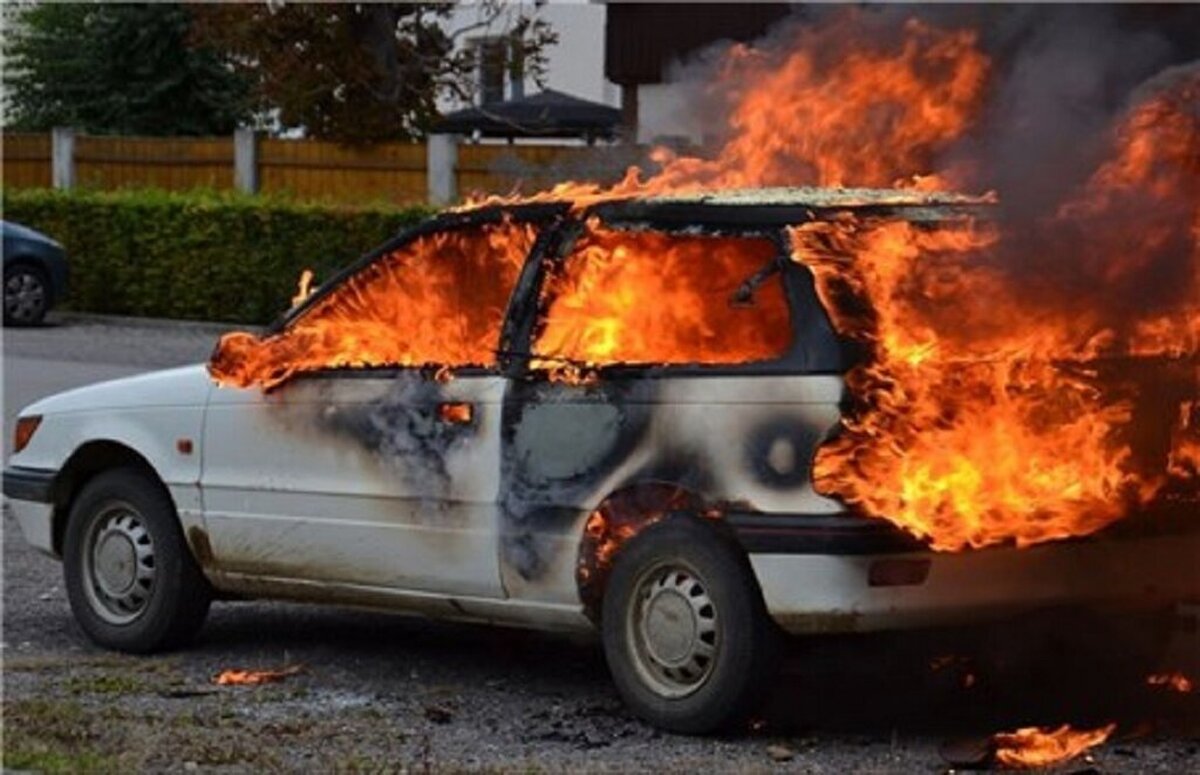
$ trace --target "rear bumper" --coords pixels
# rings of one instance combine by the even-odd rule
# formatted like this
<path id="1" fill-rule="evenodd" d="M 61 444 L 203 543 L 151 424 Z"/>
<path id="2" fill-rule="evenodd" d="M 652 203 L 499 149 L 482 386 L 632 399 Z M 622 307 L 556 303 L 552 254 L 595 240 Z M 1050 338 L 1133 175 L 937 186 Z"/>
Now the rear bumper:
<path id="1" fill-rule="evenodd" d="M 1042 608 L 1076 605 L 1137 609 L 1200 601 L 1200 532 L 1181 534 L 1057 542 L 1024 549 L 995 548 L 954 553 L 923 551 L 871 553 L 750 553 L 750 561 L 760 583 L 768 612 L 783 629 L 796 633 L 847 632 L 926 627 L 983 621 Z M 880 564 L 895 566 L 899 564 L 922 569 L 901 585 L 881 586 L 870 583 L 874 567 L 878 580 Z"/>
<path id="2" fill-rule="evenodd" d="M 8 506 L 16 520 L 26 541 L 34 548 L 52 556 L 56 556 L 53 538 L 53 508 L 51 491 L 57 471 L 10 466 L 3 471 L 3 492 L 8 500 Z"/>
<path id="3" fill-rule="evenodd" d="M 822 515 L 798 514 L 759 514 L 734 512 L 726 514 L 724 521 L 733 528 L 740 544 L 748 552 L 754 554 L 835 555 L 871 555 L 919 552 L 927 549 L 922 542 L 890 523 L 846 513 Z"/>

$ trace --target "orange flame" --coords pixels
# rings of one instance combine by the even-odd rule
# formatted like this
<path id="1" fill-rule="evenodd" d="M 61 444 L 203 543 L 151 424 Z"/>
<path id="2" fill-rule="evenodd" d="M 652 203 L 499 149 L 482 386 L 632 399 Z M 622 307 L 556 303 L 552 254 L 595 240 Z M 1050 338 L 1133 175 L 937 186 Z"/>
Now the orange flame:
<path id="1" fill-rule="evenodd" d="M 966 131 L 981 108 L 990 62 L 976 47 L 977 34 L 969 30 L 942 30 L 915 19 L 908 21 L 898 42 L 870 33 L 868 16 L 850 11 L 821 24 L 796 29 L 785 57 L 770 57 L 744 45 L 732 47 L 713 81 L 712 91 L 729 102 L 729 138 L 712 160 L 679 155 L 661 147 L 650 156 L 662 169 L 645 181 L 634 166 L 611 188 L 587 182 L 568 182 L 529 196 L 479 196 L 467 199 L 464 208 L 520 201 L 573 201 L 578 208 L 609 199 L 691 191 L 772 185 L 871 186 L 896 185 L 931 190 L 954 184 L 962 170 L 931 174 L 933 158 Z"/>
<path id="2" fill-rule="evenodd" d="M 1146 683 L 1151 686 L 1158 687 L 1162 687 L 1174 692 L 1181 693 L 1191 693 L 1194 689 L 1194 685 L 1191 679 L 1181 672 L 1174 672 L 1170 673 L 1154 674 L 1147 677 Z"/>
<path id="3" fill-rule="evenodd" d="M 300 665 L 293 665 L 284 668 L 273 670 L 259 670 L 227 669 L 212 678 L 214 684 L 221 685 L 259 685 L 281 681 L 288 677 L 300 673 L 304 668 Z"/>
<path id="4" fill-rule="evenodd" d="M 578 558 L 576 572 L 583 601 L 591 608 L 598 606 L 609 573 L 621 547 L 639 532 L 672 512 L 695 507 L 684 489 L 664 484 L 647 484 L 609 499 L 589 515 L 586 521 Z M 720 512 L 710 509 L 703 513 L 707 517 L 718 517 Z"/>
<path id="5" fill-rule="evenodd" d="M 314 274 L 311 269 L 305 268 L 302 272 L 298 282 L 297 293 L 292 297 L 291 304 L 292 308 L 298 307 L 312 295 L 314 289 L 313 286 Z"/>
<path id="6" fill-rule="evenodd" d="M 419 238 L 378 261 L 317 302 L 281 333 L 265 337 L 239 332 L 223 335 L 208 369 L 215 380 L 224 385 L 275 387 L 298 373 L 352 366 L 407 366 L 433 364 L 456 366 L 488 366 L 496 363 L 497 335 L 510 293 L 536 235 L 532 225 L 507 223 L 464 232 L 441 232 Z"/>
<path id="7" fill-rule="evenodd" d="M 1020 546 L 1094 532 L 1166 493 L 1195 496 L 1200 466 L 1200 138 L 1194 106 L 1200 102 L 1200 77 L 1183 72 L 1133 107 L 1112 134 L 1109 156 L 1071 197 L 1037 223 L 1012 226 L 964 221 L 933 229 L 900 220 L 846 217 L 791 228 L 793 258 L 812 269 L 820 295 L 840 334 L 863 345 L 868 357 L 846 379 L 856 404 L 839 435 L 821 447 L 813 470 L 817 486 L 873 517 L 890 520 L 945 551 L 1010 542 Z M 944 30 L 911 20 L 897 38 L 873 33 L 868 15 L 849 13 L 795 30 L 795 44 L 778 56 L 741 46 L 732 48 L 713 79 L 714 95 L 728 104 L 729 126 L 721 148 L 705 159 L 655 151 L 661 171 L 645 181 L 634 167 L 615 186 L 570 182 L 528 197 L 491 197 L 466 204 L 569 200 L 576 209 L 615 197 L 770 184 L 893 185 L 918 190 L 970 181 L 970 167 L 938 167 L 939 157 L 973 128 L 982 110 L 991 65 L 969 30 Z M 786 346 L 787 314 L 777 287 L 758 288 L 751 309 L 702 307 L 698 299 L 720 293 L 735 300 L 742 284 L 772 253 L 765 241 L 609 230 L 591 222 L 562 261 L 551 262 L 533 364 L 568 382 L 595 379 L 594 368 L 608 364 L 745 362 L 770 358 Z M 304 371 L 362 365 L 444 365 L 438 375 L 449 378 L 455 366 L 494 364 L 500 318 L 534 236 L 532 227 L 508 224 L 420 238 L 315 301 L 282 333 L 263 338 L 234 333 L 223 338 L 209 368 L 220 384 L 275 386 Z M 1145 397 L 1132 377 L 1111 364 L 1132 358 L 1174 359 L 1170 398 Z M 1161 414 L 1166 446 L 1150 455 L 1131 441 L 1136 425 L 1150 425 Z M 1159 278 L 1165 257 L 1179 256 L 1167 278 Z M 1157 277 L 1154 304 L 1139 294 Z"/>
<path id="8" fill-rule="evenodd" d="M 1049 766 L 1075 758 L 1085 751 L 1105 742 L 1116 728 L 1114 723 L 1100 728 L 1089 730 L 1074 730 L 1068 724 L 1055 729 L 1032 727 L 1021 728 L 1011 733 L 999 733 L 993 736 L 996 760 L 1001 766 L 1017 769 L 1029 769 Z"/>
<path id="9" fill-rule="evenodd" d="M 1116 154 L 1046 225 L 1044 239 L 971 223 L 931 231 L 909 223 L 853 220 L 807 224 L 791 229 L 794 257 L 810 267 L 838 331 L 867 345 L 870 359 L 847 379 L 862 406 L 844 422 L 844 433 L 821 447 L 813 473 L 819 487 L 948 551 L 1012 541 L 1019 546 L 1092 533 L 1154 498 L 1173 477 L 1187 480 L 1194 494 L 1200 440 L 1193 402 L 1184 402 L 1175 417 L 1164 416 L 1172 441 L 1165 462 L 1139 466 L 1127 437 L 1137 401 L 1105 387 L 1090 359 L 1110 355 L 1196 358 L 1200 353 L 1194 331 L 1200 318 L 1200 253 L 1192 244 L 1193 259 L 1174 304 L 1150 313 L 1125 309 L 1114 315 L 1097 299 L 1119 299 L 1158 251 L 1175 250 L 1194 232 L 1200 178 L 1189 176 L 1188 160 L 1200 153 L 1197 126 L 1180 106 L 1200 96 L 1198 78 L 1137 107 L 1116 133 Z M 1026 296 L 1027 282 L 1001 269 L 1010 244 L 1057 249 L 1056 261 L 1081 261 L 1094 295 L 1053 305 Z M 1195 394 L 1200 372 L 1194 368 L 1186 389 Z"/>
<path id="10" fill-rule="evenodd" d="M 1124 513 L 1123 493 L 1130 479 L 1122 467 L 1128 452 L 1107 443 L 1112 427 L 1129 420 L 1130 406 L 1119 402 L 1106 405 L 1095 388 L 1038 355 L 1054 342 L 1055 332 L 1017 324 L 1009 341 L 987 321 L 980 321 L 981 341 L 964 340 L 957 334 L 972 327 L 972 316 L 985 314 L 957 304 L 963 298 L 996 298 L 999 280 L 985 271 L 966 271 L 974 252 L 994 244 L 997 235 L 986 229 L 953 229 L 929 232 L 904 222 L 808 224 L 792 230 L 796 256 L 814 270 L 822 296 L 841 332 L 867 339 L 875 360 L 849 376 L 852 391 L 867 398 L 867 411 L 845 420 L 845 433 L 822 446 L 813 472 L 818 487 L 931 541 L 935 548 L 950 550 L 1014 540 L 1020 545 L 1093 532 Z M 843 311 L 839 300 L 854 292 L 872 301 L 873 321 L 863 321 Z M 944 320 L 925 312 L 929 301 L 949 304 Z M 817 236 L 836 250 L 818 247 Z"/>
<path id="11" fill-rule="evenodd" d="M 745 362 L 775 358 L 783 353 L 790 339 L 787 304 L 779 280 L 758 289 L 752 304 L 731 302 L 741 283 L 771 263 L 778 251 L 771 240 L 623 231 L 601 228 L 594 220 L 545 286 L 545 323 L 532 348 L 545 365 L 565 361 L 590 365 L 619 363 L 678 364 Z"/>

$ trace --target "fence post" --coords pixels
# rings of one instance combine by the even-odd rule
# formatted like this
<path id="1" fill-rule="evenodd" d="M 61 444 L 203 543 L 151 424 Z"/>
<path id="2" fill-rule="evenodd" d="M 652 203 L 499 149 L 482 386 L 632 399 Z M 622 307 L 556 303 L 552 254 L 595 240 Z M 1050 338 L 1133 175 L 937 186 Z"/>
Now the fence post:
<path id="1" fill-rule="evenodd" d="M 258 149 L 257 136 L 253 129 L 242 127 L 235 129 L 234 138 L 234 180 L 235 188 L 246 193 L 257 193 L 259 188 L 258 171 Z"/>
<path id="2" fill-rule="evenodd" d="M 75 137 L 75 129 L 68 127 L 53 127 L 51 133 L 51 146 L 52 186 L 57 189 L 69 189 L 73 187 L 75 182 L 75 161 L 74 157 Z"/>
<path id="3" fill-rule="evenodd" d="M 431 204 L 441 206 L 449 204 L 457 199 L 456 173 L 457 163 L 457 136 L 450 134 L 430 134 L 427 140 L 427 195 Z"/>

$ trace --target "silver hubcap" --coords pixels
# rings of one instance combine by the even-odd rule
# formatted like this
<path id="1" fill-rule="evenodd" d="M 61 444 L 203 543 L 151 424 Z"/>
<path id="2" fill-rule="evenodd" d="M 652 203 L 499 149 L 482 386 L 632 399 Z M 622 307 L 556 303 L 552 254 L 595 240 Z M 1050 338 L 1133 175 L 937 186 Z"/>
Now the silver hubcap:
<path id="1" fill-rule="evenodd" d="M 11 319 L 24 322 L 35 319 L 41 312 L 45 304 L 46 295 L 44 285 L 36 275 L 26 271 L 18 271 L 6 279 L 5 286 L 4 302 L 6 315 Z"/>
<path id="2" fill-rule="evenodd" d="M 137 618 L 144 610 L 150 598 L 155 579 L 155 559 L 153 542 L 136 511 L 124 503 L 110 507 L 96 521 L 89 535 L 84 554 L 86 591 L 93 610 L 111 624 L 125 624 Z"/>
<path id="3" fill-rule="evenodd" d="M 686 567 L 670 565 L 654 568 L 644 574 L 639 582 L 627 629 L 635 664 L 645 683 L 661 696 L 675 698 L 685 696 L 699 689 L 711 675 L 720 641 L 719 620 L 715 606 L 699 576 Z"/>

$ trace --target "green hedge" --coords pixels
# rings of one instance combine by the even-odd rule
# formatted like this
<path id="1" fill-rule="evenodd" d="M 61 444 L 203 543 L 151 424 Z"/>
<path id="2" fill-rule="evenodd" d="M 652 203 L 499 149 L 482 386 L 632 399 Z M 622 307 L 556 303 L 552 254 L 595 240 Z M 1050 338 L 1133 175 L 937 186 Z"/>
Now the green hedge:
<path id="1" fill-rule="evenodd" d="M 432 214 L 424 206 L 401 209 L 385 206 L 347 208 L 299 203 L 280 199 L 210 192 L 174 193 L 151 190 L 110 191 L 5 190 L 2 195 L 4 218 L 37 229 L 64 244 L 71 264 L 71 286 L 66 305 L 77 311 L 129 315 L 266 324 L 287 307 L 302 268 L 313 268 L 318 282 L 402 229 Z"/>

